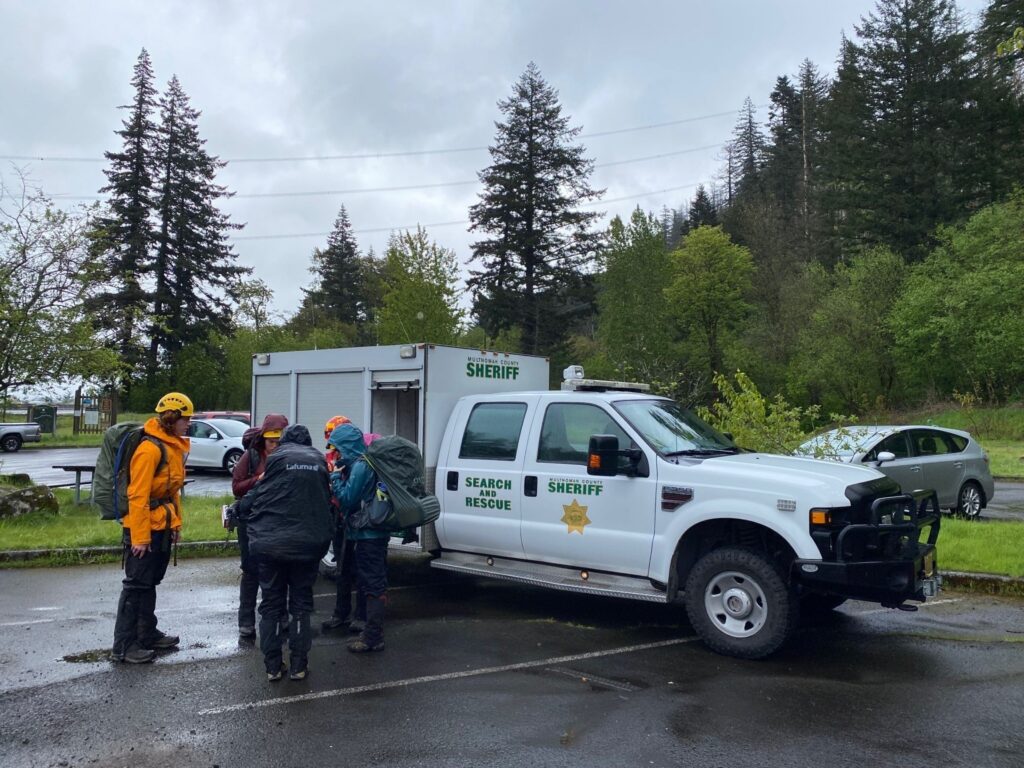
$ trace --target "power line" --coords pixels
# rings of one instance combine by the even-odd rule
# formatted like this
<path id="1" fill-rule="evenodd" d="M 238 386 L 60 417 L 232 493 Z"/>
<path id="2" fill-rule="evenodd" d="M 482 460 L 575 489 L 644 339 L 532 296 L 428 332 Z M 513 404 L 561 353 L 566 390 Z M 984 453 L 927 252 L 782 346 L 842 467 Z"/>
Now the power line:
<path id="1" fill-rule="evenodd" d="M 478 179 L 464 181 L 442 182 L 426 184 L 332 190 L 249 193 L 233 194 L 230 199 L 257 199 L 311 197 L 409 191 L 432 189 L 471 185 L 479 183 Z M 721 143 L 663 153 L 594 165 L 595 169 L 618 166 L 666 158 L 720 148 Z M 56 200 L 71 201 L 103 199 L 101 195 L 67 195 L 58 194 L 51 196 Z"/>
<path id="2" fill-rule="evenodd" d="M 452 221 L 398 226 L 357 229 L 353 230 L 353 234 L 370 234 L 386 232 L 412 230 L 418 227 L 429 229 L 470 224 L 471 220 Z M 697 187 L 700 183 L 696 182 L 657 190 L 651 190 L 631 195 L 588 203 L 584 205 L 593 207 L 600 206 L 605 204 L 637 199 L 658 194 L 664 194 Z M 330 236 L 331 232 L 312 232 L 304 233 L 253 235 L 242 235 L 231 237 L 236 241 L 294 239 Z"/>
<path id="3" fill-rule="evenodd" d="M 429 150 L 419 150 L 355 153 L 331 155 L 236 158 L 224 159 L 226 163 L 298 162 L 336 160 L 351 160 L 424 156 L 472 152 L 488 150 L 489 146 L 448 148 Z M 650 130 L 723 117 L 738 114 L 738 109 L 669 121 L 585 134 L 580 134 L 579 138 L 592 138 Z M 51 162 L 105 162 L 106 158 L 100 157 L 48 156 L 20 155 L 0 155 L 0 160 Z M 765 105 L 757 105 L 757 109 Z"/>

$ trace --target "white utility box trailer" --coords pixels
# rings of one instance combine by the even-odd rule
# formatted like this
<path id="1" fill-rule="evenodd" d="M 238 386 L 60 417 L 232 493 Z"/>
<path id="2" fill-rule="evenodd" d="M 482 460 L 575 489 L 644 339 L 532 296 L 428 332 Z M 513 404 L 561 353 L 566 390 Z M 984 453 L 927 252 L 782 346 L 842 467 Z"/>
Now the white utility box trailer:
<path id="1" fill-rule="evenodd" d="M 458 399 L 466 395 L 549 389 L 549 360 L 542 357 L 417 343 L 412 344 L 264 353 L 253 355 L 251 423 L 257 427 L 268 413 L 284 413 L 291 422 L 306 425 L 314 439 L 318 440 L 328 419 L 343 414 L 364 432 L 400 435 L 416 443 L 424 455 L 428 488 L 432 491 L 439 449 L 452 410 Z"/>

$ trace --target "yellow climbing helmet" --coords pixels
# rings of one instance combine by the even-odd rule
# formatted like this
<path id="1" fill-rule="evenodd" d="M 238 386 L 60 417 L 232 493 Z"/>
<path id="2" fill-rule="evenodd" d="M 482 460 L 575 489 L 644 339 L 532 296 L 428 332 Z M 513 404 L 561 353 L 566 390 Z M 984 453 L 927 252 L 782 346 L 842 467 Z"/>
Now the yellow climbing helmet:
<path id="1" fill-rule="evenodd" d="M 336 427 L 346 423 L 350 423 L 350 419 L 342 415 L 338 415 L 333 417 L 326 422 L 324 434 L 325 440 L 329 440 L 331 434 Z"/>
<path id="2" fill-rule="evenodd" d="M 182 417 L 191 417 L 194 412 L 193 402 L 184 394 L 177 392 L 170 392 L 161 397 L 155 409 L 156 413 L 161 413 L 172 410 L 179 411 Z"/>

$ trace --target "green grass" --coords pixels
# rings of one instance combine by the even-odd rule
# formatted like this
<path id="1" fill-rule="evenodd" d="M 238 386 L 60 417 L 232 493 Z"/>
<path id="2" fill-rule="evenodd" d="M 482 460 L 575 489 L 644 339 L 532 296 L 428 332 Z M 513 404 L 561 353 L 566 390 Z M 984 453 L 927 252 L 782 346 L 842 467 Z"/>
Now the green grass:
<path id="1" fill-rule="evenodd" d="M 939 570 L 960 571 L 1003 575 L 1018 578 L 1024 578 L 1024 559 L 1020 556 L 1024 548 L 1024 526 L 1020 522 L 995 520 L 979 522 L 948 518 L 943 519 L 937 544 Z"/>
<path id="2" fill-rule="evenodd" d="M 97 509 L 86 504 L 76 506 L 73 501 L 73 492 L 59 489 L 54 491 L 60 504 L 59 514 L 33 513 L 16 518 L 0 521 L 0 550 L 24 550 L 113 546 L 120 542 L 120 526 L 112 521 L 101 520 Z M 235 538 L 236 534 L 225 531 L 220 522 L 221 506 L 232 501 L 231 497 L 184 497 L 182 541 L 226 541 Z"/>

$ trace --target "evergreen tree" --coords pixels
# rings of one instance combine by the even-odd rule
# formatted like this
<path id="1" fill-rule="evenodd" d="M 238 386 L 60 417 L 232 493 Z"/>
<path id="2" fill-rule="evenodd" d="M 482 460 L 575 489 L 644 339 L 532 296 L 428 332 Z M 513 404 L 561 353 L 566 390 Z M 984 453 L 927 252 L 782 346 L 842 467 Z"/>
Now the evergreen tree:
<path id="1" fill-rule="evenodd" d="M 193 108 L 175 75 L 160 100 L 161 118 L 157 147 L 159 229 L 156 236 L 153 305 L 151 316 L 149 370 L 151 378 L 159 364 L 161 350 L 171 356 L 188 343 L 203 339 L 213 332 L 226 333 L 231 327 L 231 302 L 237 282 L 252 270 L 237 266 L 236 257 L 227 241 L 229 232 L 240 228 L 217 208 L 217 199 L 230 196 L 225 187 L 215 183 L 216 172 L 226 164 L 206 151 L 198 130 L 199 111 Z"/>
<path id="2" fill-rule="evenodd" d="M 689 207 L 687 218 L 687 231 L 703 226 L 716 226 L 718 222 L 718 216 L 716 206 L 702 183 L 697 188 L 694 198 Z"/>
<path id="3" fill-rule="evenodd" d="M 863 72 L 863 53 L 854 42 L 844 37 L 842 41 L 836 78 L 832 83 L 821 115 L 823 135 L 820 193 L 826 249 L 822 260 L 831 265 L 844 258 L 847 253 L 858 250 L 867 238 L 863 223 L 867 218 L 873 192 L 869 185 L 869 163 L 874 162 L 868 143 L 873 127 L 873 115 L 869 104 L 868 89 Z"/>
<path id="4" fill-rule="evenodd" d="M 326 249 L 316 249 L 313 254 L 313 265 L 310 270 L 315 276 L 313 288 L 304 290 L 303 304 L 314 303 L 324 311 L 326 316 L 346 325 L 355 325 L 368 319 L 367 299 L 365 293 L 365 264 L 360 255 L 345 206 L 342 205 L 335 221 L 334 228 L 328 237 Z"/>
<path id="5" fill-rule="evenodd" d="M 123 140 L 121 152 L 104 152 L 109 165 L 104 171 L 108 182 L 99 192 L 110 193 L 105 210 L 97 219 L 91 236 L 94 252 L 102 257 L 102 266 L 98 276 L 105 286 L 87 303 L 98 319 L 101 329 L 109 333 L 124 365 L 123 387 L 128 390 L 132 374 L 139 366 L 143 357 L 141 336 L 149 299 L 145 280 L 152 268 L 152 217 L 154 202 L 153 159 L 157 130 L 153 117 L 156 107 L 156 94 L 150 57 L 143 48 L 134 67 L 131 83 L 135 93 L 133 103 L 119 107 L 129 111 L 117 135 Z"/>
<path id="6" fill-rule="evenodd" d="M 975 172 L 969 182 L 976 195 L 975 207 L 1005 199 L 1024 174 L 1024 61 L 1024 50 L 1017 49 L 998 54 L 999 44 L 1012 37 L 1015 30 L 1024 25 L 1024 0 L 993 0 L 985 11 L 973 41 L 974 90 L 972 95 L 979 113 L 979 125 L 972 144 L 972 168 Z"/>
<path id="7" fill-rule="evenodd" d="M 599 235 L 588 229 L 599 213 L 579 210 L 580 205 L 597 198 L 604 192 L 591 189 L 587 183 L 594 163 L 584 156 L 584 147 L 573 143 L 581 129 L 569 127 L 569 118 L 562 116 L 557 92 L 545 81 L 532 61 L 514 86 L 512 97 L 498 103 L 505 121 L 497 123 L 496 141 L 490 149 L 492 164 L 478 175 L 485 188 L 470 210 L 471 230 L 484 233 L 488 237 L 473 244 L 473 261 L 481 265 L 468 280 L 474 296 L 474 312 L 489 336 L 514 327 L 521 328 L 523 351 L 534 354 L 547 353 L 559 345 L 577 316 L 590 310 L 590 284 L 584 271 L 599 243 Z"/>
<path id="8" fill-rule="evenodd" d="M 728 154 L 731 168 L 728 172 L 731 188 L 730 202 L 743 192 L 745 188 L 756 183 L 766 159 L 766 140 L 756 120 L 756 108 L 748 96 L 744 101 L 730 144 L 732 149 Z"/>
<path id="9" fill-rule="evenodd" d="M 972 193 L 961 185 L 969 171 L 968 163 L 977 125 L 977 110 L 964 102 L 972 90 L 968 61 L 968 40 L 953 0 L 879 0 L 875 10 L 856 29 L 862 41 L 864 74 L 869 104 L 874 119 L 869 137 L 868 187 L 871 203 L 863 225 L 865 239 L 890 246 L 906 258 L 920 259 L 930 248 L 936 225 L 964 217 Z"/>

